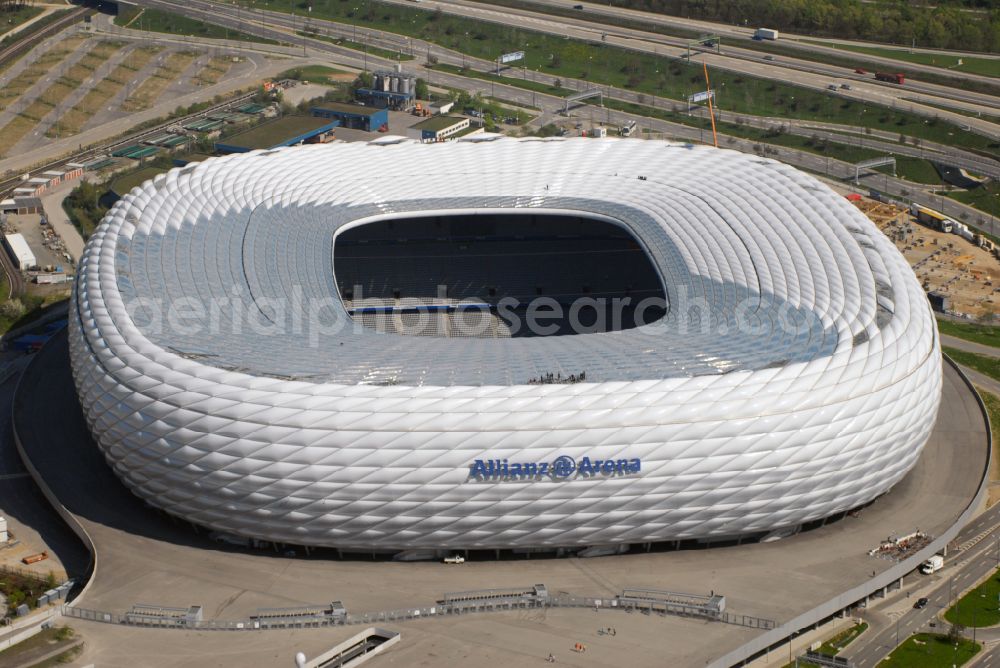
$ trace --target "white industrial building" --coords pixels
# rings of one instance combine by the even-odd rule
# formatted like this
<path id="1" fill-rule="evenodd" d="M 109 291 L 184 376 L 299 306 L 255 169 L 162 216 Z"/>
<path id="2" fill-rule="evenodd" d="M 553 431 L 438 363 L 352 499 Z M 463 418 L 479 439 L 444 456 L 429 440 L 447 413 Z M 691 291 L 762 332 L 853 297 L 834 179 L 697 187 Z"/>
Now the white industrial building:
<path id="1" fill-rule="evenodd" d="M 812 177 L 782 163 L 738 152 L 656 141 L 481 138 L 432 146 L 388 136 L 374 142 L 307 146 L 229 156 L 173 170 L 123 196 L 91 237 L 81 260 L 70 317 L 70 354 L 82 408 L 98 446 L 123 482 L 142 499 L 179 517 L 214 530 L 277 542 L 369 550 L 468 548 L 566 548 L 688 539 L 758 538 L 859 507 L 887 491 L 913 467 L 934 425 L 942 388 L 941 358 L 935 323 L 920 285 L 895 246 L 856 208 Z M 553 310 L 626 303 L 635 326 L 609 321 L 590 330 L 553 317 L 546 332 L 518 329 L 540 301 Z M 181 301 L 185 318 L 160 317 L 159 309 Z M 646 300 L 653 306 L 641 323 L 636 312 Z M 311 315 L 295 321 L 295 303 Z"/>
<path id="2" fill-rule="evenodd" d="M 37 262 L 35 256 L 23 235 L 17 233 L 4 235 L 4 240 L 6 248 L 18 268 L 24 270 L 37 266 Z"/>

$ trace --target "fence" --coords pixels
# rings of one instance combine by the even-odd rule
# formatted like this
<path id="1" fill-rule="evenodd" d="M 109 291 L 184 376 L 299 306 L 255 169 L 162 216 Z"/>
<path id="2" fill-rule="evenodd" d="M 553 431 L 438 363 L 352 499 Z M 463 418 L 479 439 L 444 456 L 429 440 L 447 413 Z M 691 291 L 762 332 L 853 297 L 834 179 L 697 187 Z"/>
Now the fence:
<path id="1" fill-rule="evenodd" d="M 334 626 L 363 625 L 482 613 L 544 608 L 581 608 L 621 610 L 625 612 L 656 613 L 665 617 L 669 612 L 649 605 L 639 606 L 623 603 L 620 598 L 582 597 L 566 595 L 544 597 L 504 597 L 492 599 L 466 600 L 429 606 L 349 614 L 331 614 L 320 617 L 280 618 L 249 618 L 245 620 L 197 620 L 180 617 L 148 617 L 125 613 L 116 613 L 69 606 L 63 606 L 63 614 L 68 617 L 105 623 L 158 628 L 177 628 L 207 630 L 250 630 L 324 628 Z M 698 616 L 699 618 L 752 628 L 772 629 L 777 625 L 774 621 L 750 616 L 721 613 L 710 617 Z"/>

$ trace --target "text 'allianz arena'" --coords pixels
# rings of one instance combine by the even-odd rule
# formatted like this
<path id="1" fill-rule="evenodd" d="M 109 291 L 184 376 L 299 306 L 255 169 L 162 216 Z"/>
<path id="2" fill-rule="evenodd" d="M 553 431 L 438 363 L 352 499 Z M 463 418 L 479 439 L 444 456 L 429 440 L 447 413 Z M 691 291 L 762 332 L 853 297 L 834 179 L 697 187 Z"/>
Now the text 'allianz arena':
<path id="1" fill-rule="evenodd" d="M 97 444 L 127 487 L 149 503 L 204 527 L 268 541 L 363 550 L 590 546 L 764 535 L 858 507 L 888 490 L 914 465 L 934 425 L 941 391 L 941 363 L 935 325 L 920 285 L 892 243 L 850 203 L 813 178 L 781 163 L 731 151 L 654 141 L 486 139 L 430 145 L 390 137 L 370 143 L 317 145 L 235 155 L 173 170 L 135 189 L 116 204 L 89 241 L 81 261 L 70 321 L 70 352 L 80 401 Z"/>

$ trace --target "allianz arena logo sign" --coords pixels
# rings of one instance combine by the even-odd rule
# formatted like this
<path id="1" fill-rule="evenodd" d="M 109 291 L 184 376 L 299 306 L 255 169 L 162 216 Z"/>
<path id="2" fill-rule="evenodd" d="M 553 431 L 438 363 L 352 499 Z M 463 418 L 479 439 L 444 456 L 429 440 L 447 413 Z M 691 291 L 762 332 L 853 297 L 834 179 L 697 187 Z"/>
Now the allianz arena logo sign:
<path id="1" fill-rule="evenodd" d="M 476 459 L 470 466 L 469 477 L 476 481 L 534 481 L 548 479 L 552 480 L 597 479 L 635 475 L 641 472 L 641 462 L 640 458 L 601 459 L 584 456 L 578 461 L 568 455 L 562 455 L 550 462 L 511 462 L 506 459 Z"/>

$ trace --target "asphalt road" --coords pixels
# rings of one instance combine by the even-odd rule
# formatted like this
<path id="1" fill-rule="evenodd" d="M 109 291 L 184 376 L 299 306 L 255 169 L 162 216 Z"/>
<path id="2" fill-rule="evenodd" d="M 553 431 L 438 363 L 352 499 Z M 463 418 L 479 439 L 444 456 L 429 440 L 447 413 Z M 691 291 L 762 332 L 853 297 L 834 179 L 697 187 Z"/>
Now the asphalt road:
<path id="1" fill-rule="evenodd" d="M 941 334 L 941 344 L 947 346 L 969 352 L 992 357 L 1000 357 L 1000 348 L 990 346 L 943 334 Z"/>
<path id="2" fill-rule="evenodd" d="M 316 54 L 328 54 L 353 62 L 359 61 L 357 52 L 322 41 L 302 37 L 294 33 L 303 28 L 302 18 L 275 12 L 252 12 L 201 0 L 194 0 L 180 4 L 173 0 L 139 0 L 139 4 L 171 11 L 261 36 L 288 42 Z M 542 108 L 549 115 L 557 113 L 565 103 L 565 99 L 503 85 L 427 70 L 421 74 L 430 82 L 468 90 Z M 635 119 L 641 127 L 663 135 L 694 141 L 711 140 L 703 129 L 588 106 L 578 108 L 575 114 L 582 119 L 589 117 L 615 125 Z M 879 175 L 863 181 L 866 185 L 940 209 L 944 207 L 947 214 L 973 222 L 981 214 L 952 200 L 942 203 L 941 198 L 924 191 L 920 185 Z M 433 55 L 441 62 L 458 66 L 472 61 L 485 70 L 488 64 L 418 40 L 409 40 L 377 31 L 362 31 L 371 35 L 371 43 L 387 48 L 409 50 L 416 54 Z M 839 178 L 853 176 L 853 169 L 844 163 L 813 154 L 769 146 L 769 155 L 798 166 Z M 989 161 L 956 149 L 948 149 L 949 157 L 960 158 L 976 164 L 978 169 L 1000 175 L 1000 163 Z M 354 27 L 310 19 L 311 26 L 327 33 L 362 40 L 369 37 L 353 35 Z M 753 152 L 753 142 L 730 138 L 720 146 Z M 394 66 L 395 61 L 366 55 L 363 64 L 369 68 Z M 631 91 L 601 87 L 620 99 L 638 102 L 638 94 Z M 554 77 L 524 70 L 523 75 L 529 79 L 551 84 Z M 588 82 L 563 79 L 563 85 L 580 89 L 591 86 Z M 646 104 L 666 105 L 677 102 L 664 99 L 654 101 L 647 97 Z M 988 221 L 981 224 L 990 232 L 997 232 Z M 866 142 L 862 135 L 859 144 Z"/>
<path id="3" fill-rule="evenodd" d="M 572 0 L 533 0 L 533 5 L 555 7 L 564 10 L 583 4 L 578 22 L 585 22 L 585 17 L 609 17 L 638 21 L 664 29 L 684 30 L 707 34 L 717 34 L 723 37 L 723 41 L 732 44 L 745 43 L 752 38 L 757 25 L 753 21 L 753 17 L 747 17 L 746 25 L 737 26 L 608 6 L 595 3 L 579 3 Z M 872 47 L 871 43 L 843 39 L 831 40 L 809 36 L 801 36 L 781 31 L 781 43 L 804 52 L 822 55 L 845 55 L 843 50 L 814 43 L 820 41 Z M 943 68 L 907 62 L 907 70 L 961 76 L 970 80 L 995 83 L 990 77 L 962 72 L 946 72 Z M 899 61 L 867 54 L 852 54 L 867 61 L 883 64 L 888 68 L 898 65 Z M 988 54 L 963 53 L 952 51 L 917 49 L 917 51 L 960 56 L 995 57 Z M 442 0 L 436 4 L 444 6 L 474 6 L 485 4 L 465 0 Z M 762 55 L 760 51 L 749 49 L 738 49 L 758 58 Z M 388 0 L 400 4 L 413 0 Z M 805 64 L 815 66 L 817 62 L 809 60 Z M 614 27 L 608 29 L 616 32 L 623 29 Z M 563 18 L 569 22 L 574 19 Z M 505 8 L 504 12 L 513 11 Z"/>
<path id="4" fill-rule="evenodd" d="M 711 66 L 746 74 L 784 81 L 824 91 L 830 83 L 852 82 L 852 90 L 837 91 L 840 96 L 866 102 L 876 102 L 926 115 L 930 109 L 912 103 L 913 101 L 959 107 L 971 112 L 1000 108 L 1000 99 L 994 96 L 925 82 L 909 81 L 902 87 L 877 81 L 870 75 L 858 75 L 852 69 L 784 56 L 776 56 L 771 60 L 765 60 L 766 53 L 753 49 L 736 47 L 724 40 L 720 53 L 701 51 L 697 57 Z M 605 26 L 582 19 L 568 18 L 507 8 L 494 8 L 484 4 L 465 0 L 446 0 L 427 5 L 430 9 L 439 7 L 445 12 L 528 29 L 562 35 L 593 42 L 601 42 L 635 50 L 673 57 L 682 57 L 687 51 L 685 39 L 614 26 Z M 708 33 L 725 35 L 727 26 L 715 24 L 697 28 L 683 19 L 645 13 L 640 15 L 643 22 L 666 22 L 687 29 L 703 29 Z M 986 120 L 938 110 L 931 110 L 960 123 L 973 126 L 989 136 L 1000 137 L 1000 127 Z M 622 16 L 625 10 L 589 5 L 585 12 L 591 14 Z M 727 35 L 738 43 L 749 43 L 753 28 L 738 28 Z M 953 76 L 980 79 L 994 83 L 993 79 L 952 71 Z M 410 0 L 388 0 L 405 6 Z M 695 22 L 701 27 L 706 22 Z"/>
<path id="5" fill-rule="evenodd" d="M 698 57 L 714 67 L 761 77 L 786 81 L 818 90 L 826 90 L 830 82 L 852 81 L 852 90 L 838 90 L 837 96 L 908 110 L 918 114 L 945 117 L 957 123 L 973 126 L 988 136 L 1000 137 L 1000 126 L 985 120 L 913 104 L 911 99 L 945 106 L 958 105 L 969 111 L 979 111 L 985 108 L 1000 108 L 1000 98 L 949 87 L 915 82 L 903 87 L 876 81 L 870 77 L 855 74 L 852 69 L 787 58 L 768 60 L 759 52 L 726 46 L 724 55 L 702 50 Z M 647 32 L 606 26 L 578 19 L 571 19 L 507 8 L 496 9 L 479 3 L 454 0 L 423 5 L 426 10 L 438 8 L 446 12 L 492 22 L 594 42 L 612 44 L 637 51 L 677 58 L 686 54 L 685 40 Z M 306 22 L 312 26 L 338 26 L 332 22 L 262 10 L 240 9 L 224 3 L 200 1 L 175 4 L 174 11 L 182 6 L 202 14 L 199 18 L 217 23 L 225 16 L 233 28 L 259 35 L 266 16 L 267 24 L 302 30 Z M 422 53 L 426 46 L 418 40 L 379 31 L 349 27 L 357 43 L 359 35 L 377 45 L 392 49 L 411 47 Z M 139 6 L 156 6 L 149 0 L 140 0 Z M 402 5 L 412 4 L 407 0 L 389 0 Z"/>
<path id="6" fill-rule="evenodd" d="M 854 138 L 843 133 L 854 133 L 859 147 L 885 151 L 891 153 L 938 160 L 1000 179 L 1000 162 L 955 147 L 924 141 L 920 146 L 899 145 L 897 135 L 882 131 L 867 133 L 863 127 L 792 119 L 776 119 L 724 112 L 719 113 L 720 119 L 768 129 L 779 123 L 794 134 L 824 138 L 854 145 Z M 326 51 L 328 44 L 295 35 L 304 28 L 303 18 L 277 12 L 242 10 L 223 4 L 202 0 L 180 4 L 173 0 L 140 0 L 140 4 L 148 4 L 183 12 L 185 8 L 197 17 L 256 34 L 264 34 L 266 25 L 284 30 L 265 35 Z M 432 53 L 440 62 L 456 66 L 467 64 L 482 71 L 490 69 L 493 64 L 421 41 L 394 34 L 309 18 L 308 25 L 328 35 L 344 37 L 356 42 L 364 41 L 380 47 L 429 57 Z M 596 86 L 607 94 L 624 101 L 668 109 L 678 101 L 605 86 Z M 441 6 L 478 18 L 486 11 L 491 21 L 504 14 L 476 3 L 461 2 Z M 544 26 L 550 32 L 561 32 L 561 24 L 552 23 L 553 18 L 542 15 L 529 15 L 524 27 L 534 29 Z M 550 85 L 560 77 L 513 67 L 507 74 L 520 74 L 525 79 Z M 563 87 L 580 90 L 596 87 L 587 81 L 561 77 Z M 836 96 L 856 96 L 864 102 L 875 101 L 869 92 L 853 90 L 848 93 L 840 89 Z M 769 64 L 765 76 L 781 78 L 782 74 Z M 988 127 L 1000 132 L 1000 126 L 985 122 Z M 345 49 L 337 48 L 334 53 L 349 55 Z M 706 111 L 699 107 L 695 113 L 704 117 Z M 895 100 L 889 100 L 887 106 L 899 106 Z M 930 114 L 937 117 L 939 110 L 930 110 Z M 367 57 L 373 64 L 380 59 Z M 830 82 L 825 78 L 822 89 Z M 724 91 L 719 91 L 720 101 Z"/>
<path id="7" fill-rule="evenodd" d="M 996 570 L 1000 564 L 1000 536 L 996 530 L 1000 517 L 1000 505 L 996 505 L 962 531 L 957 541 L 970 540 L 987 531 L 991 532 L 968 549 L 955 552 L 947 557 L 945 567 L 936 574 L 922 578 L 933 578 L 936 584 L 932 591 L 921 594 L 930 600 L 928 605 L 921 609 L 912 608 L 918 597 L 913 595 L 907 601 L 912 606 L 901 615 L 889 618 L 882 614 L 861 614 L 862 618 L 871 623 L 872 631 L 864 634 L 841 654 L 853 661 L 858 668 L 870 668 L 875 665 L 896 646 L 910 635 L 917 632 L 947 632 L 948 625 L 936 619 L 937 615 L 949 607 L 966 590 L 975 586 L 977 582 Z M 970 628 L 966 635 L 972 638 L 973 632 Z"/>

